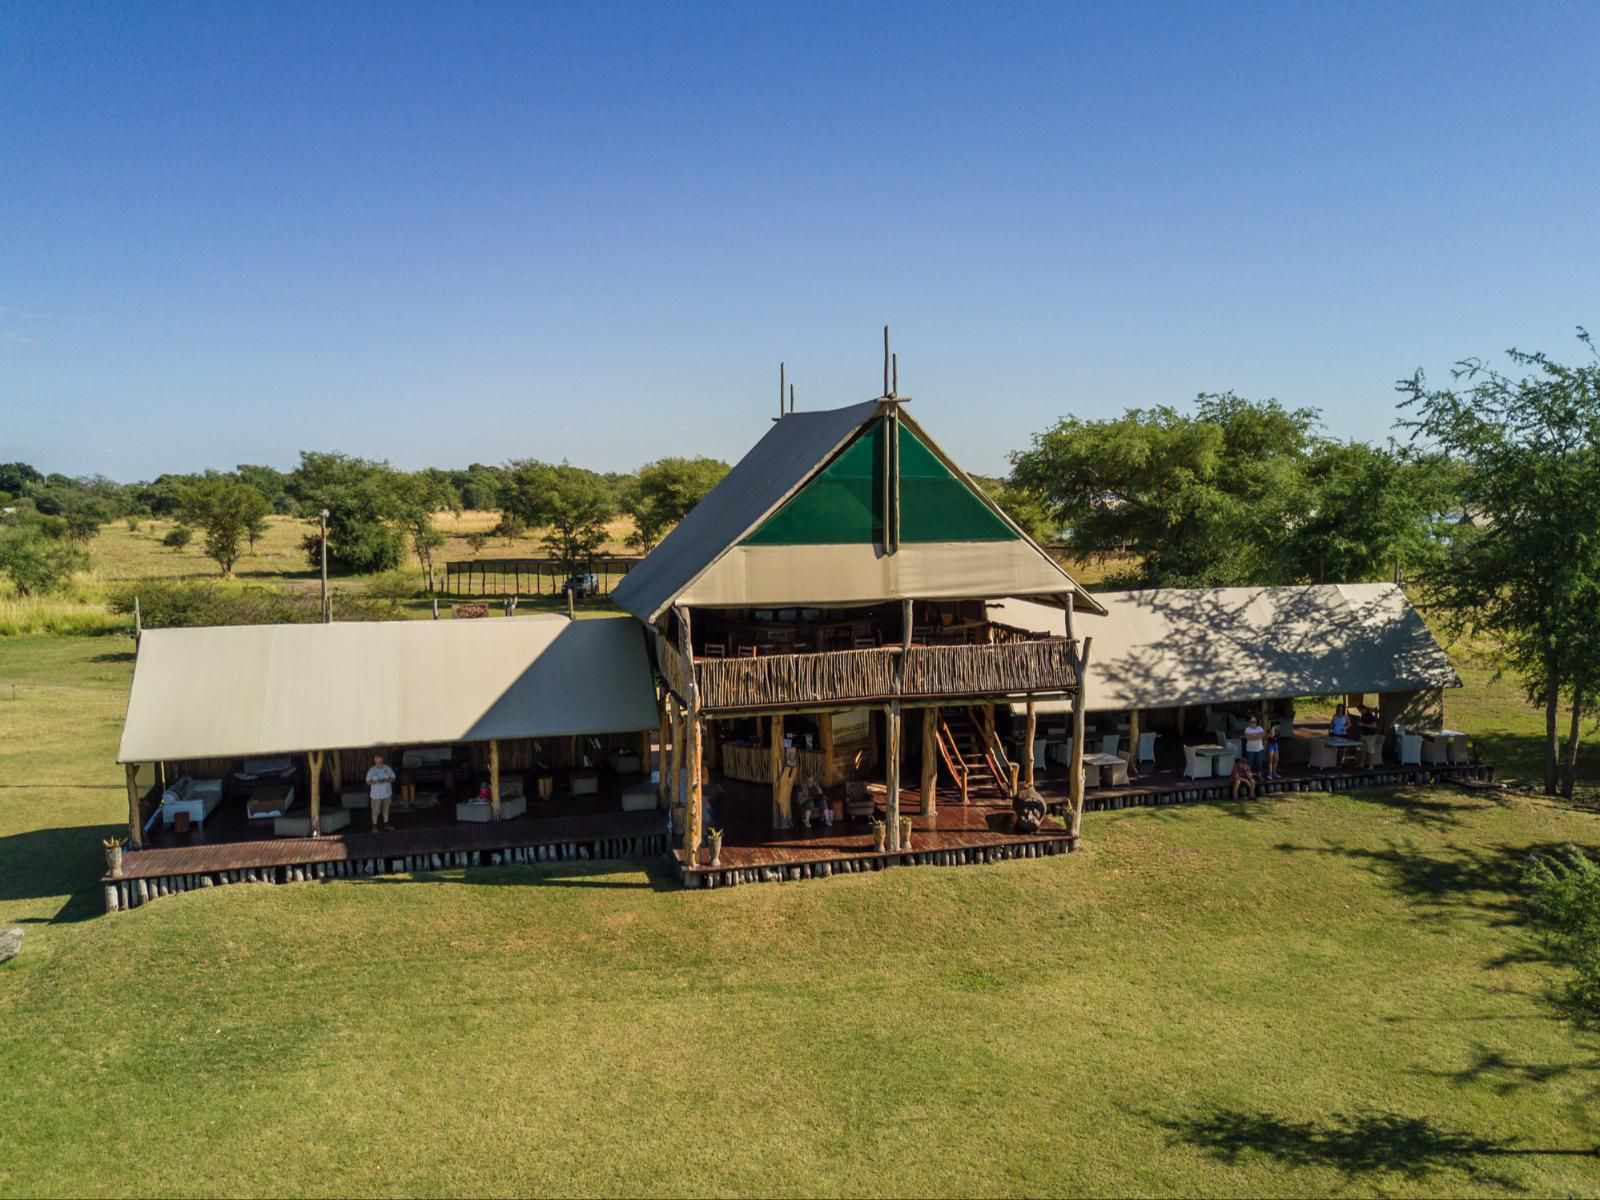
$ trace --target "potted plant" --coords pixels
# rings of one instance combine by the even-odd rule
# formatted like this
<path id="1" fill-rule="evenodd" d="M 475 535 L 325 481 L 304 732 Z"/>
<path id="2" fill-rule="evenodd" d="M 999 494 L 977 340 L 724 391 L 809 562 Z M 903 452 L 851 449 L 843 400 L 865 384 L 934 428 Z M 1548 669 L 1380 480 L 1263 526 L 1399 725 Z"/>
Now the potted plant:
<path id="1" fill-rule="evenodd" d="M 103 840 L 103 845 L 108 871 L 113 876 L 121 876 L 124 841 L 117 837 L 111 837 Z"/>
<path id="2" fill-rule="evenodd" d="M 723 829 L 713 828 L 708 831 L 711 854 L 711 867 L 720 867 L 720 854 L 723 838 Z"/>
<path id="3" fill-rule="evenodd" d="M 869 820 L 873 835 L 876 852 L 881 854 L 885 852 L 887 847 L 887 827 L 884 821 L 873 815 Z"/>
<path id="4" fill-rule="evenodd" d="M 900 848 L 902 851 L 911 849 L 911 838 L 913 819 L 909 816 L 901 815 L 898 821 L 900 840 Z"/>

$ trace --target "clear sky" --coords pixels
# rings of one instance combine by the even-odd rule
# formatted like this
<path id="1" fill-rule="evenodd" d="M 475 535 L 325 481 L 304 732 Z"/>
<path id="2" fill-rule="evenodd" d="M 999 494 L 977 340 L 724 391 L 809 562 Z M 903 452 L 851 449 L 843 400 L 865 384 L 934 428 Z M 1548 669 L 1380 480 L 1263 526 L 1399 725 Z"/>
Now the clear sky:
<path id="1" fill-rule="evenodd" d="M 1060 414 L 1103 415 L 1223 389 L 1323 408 L 1332 434 L 1381 439 L 1392 425 L 1395 378 L 1514 345 L 1576 355 L 1572 326 L 1600 323 L 1600 8 L 1593 4 L 909 5 L 155 4 L 0 5 L 0 459 L 127 480 L 247 461 L 291 467 L 300 448 L 339 449 L 412 467 L 536 457 L 620 470 L 666 454 L 738 455 L 767 429 L 784 358 L 803 408 L 853 403 L 880 390 L 881 325 L 889 323 L 918 419 L 973 471 L 990 472 Z"/>

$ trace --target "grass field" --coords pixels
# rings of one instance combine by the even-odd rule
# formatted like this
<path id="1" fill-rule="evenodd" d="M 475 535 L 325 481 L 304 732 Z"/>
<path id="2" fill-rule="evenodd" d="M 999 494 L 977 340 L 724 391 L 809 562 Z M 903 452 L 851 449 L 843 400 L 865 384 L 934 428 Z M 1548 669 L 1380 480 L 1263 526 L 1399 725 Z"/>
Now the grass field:
<path id="1" fill-rule="evenodd" d="M 1084 852 L 1067 858 L 688 894 L 648 870 L 514 869 L 188 894 L 110 918 L 97 913 L 98 841 L 125 809 L 113 752 L 130 670 L 127 640 L 112 636 L 0 640 L 0 923 L 28 929 L 23 956 L 0 970 L 1 1193 L 770 1193 L 1600 1194 L 1600 1043 L 1559 1020 L 1545 996 L 1555 975 L 1523 921 L 1519 870 L 1535 848 L 1600 842 L 1593 813 L 1518 796 L 1497 800 L 1441 790 L 1089 815 Z"/>

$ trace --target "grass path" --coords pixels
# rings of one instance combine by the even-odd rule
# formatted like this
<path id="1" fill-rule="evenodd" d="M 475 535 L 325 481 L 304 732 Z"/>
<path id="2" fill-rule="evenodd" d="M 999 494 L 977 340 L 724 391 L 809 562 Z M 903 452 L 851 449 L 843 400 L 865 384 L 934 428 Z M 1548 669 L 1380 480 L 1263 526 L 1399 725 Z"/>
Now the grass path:
<path id="1" fill-rule="evenodd" d="M 180 895 L 115 918 L 94 917 L 97 838 L 123 806 L 113 749 L 129 670 L 119 638 L 0 642 L 0 923 L 27 923 L 25 953 L 0 971 L 0 1194 L 775 1193 L 1600 1194 L 1600 1045 L 1556 1019 L 1543 997 L 1552 974 L 1520 919 L 1518 872 L 1532 848 L 1600 841 L 1593 815 L 1518 797 L 1504 804 L 1442 789 L 1398 797 L 1320 796 L 1249 805 L 1091 814 L 1083 853 L 986 869 L 923 870 L 688 895 L 642 869 L 510 869 Z"/>

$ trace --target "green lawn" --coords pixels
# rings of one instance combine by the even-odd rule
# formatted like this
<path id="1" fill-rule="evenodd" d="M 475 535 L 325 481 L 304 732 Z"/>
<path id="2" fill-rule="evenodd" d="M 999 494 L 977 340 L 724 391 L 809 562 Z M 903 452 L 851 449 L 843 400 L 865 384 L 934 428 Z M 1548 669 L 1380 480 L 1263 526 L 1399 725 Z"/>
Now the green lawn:
<path id="1" fill-rule="evenodd" d="M 1488 798 L 1442 789 L 1391 796 L 1304 796 L 1255 804 L 1089 814 L 1082 853 L 986 868 L 901 870 L 808 883 L 685 894 L 643 869 L 499 869 L 392 880 L 223 889 L 163 899 L 133 913 L 97 917 L 98 840 L 125 808 L 113 749 L 130 667 L 124 638 L 0 638 L 0 924 L 26 924 L 24 955 L 0 970 L 0 1194 L 757 1193 L 1600 1194 L 1600 1043 L 1559 1020 L 1545 997 L 1555 973 L 1522 920 L 1519 869 L 1533 848 L 1600 841 L 1593 813 L 1524 797 Z"/>

